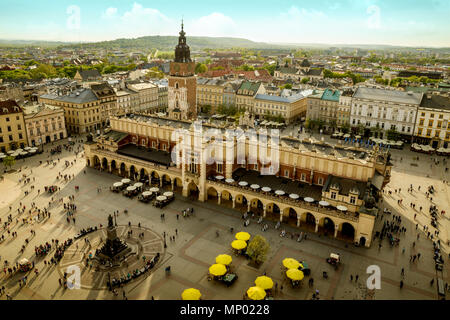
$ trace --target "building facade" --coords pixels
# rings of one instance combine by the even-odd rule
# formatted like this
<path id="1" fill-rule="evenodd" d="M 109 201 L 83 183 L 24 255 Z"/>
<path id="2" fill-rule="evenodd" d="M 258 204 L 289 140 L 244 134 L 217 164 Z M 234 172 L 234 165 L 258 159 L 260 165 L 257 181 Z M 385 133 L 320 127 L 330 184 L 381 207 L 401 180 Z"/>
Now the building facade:
<path id="1" fill-rule="evenodd" d="M 437 95 L 425 94 L 419 107 L 418 112 L 414 134 L 414 141 L 419 144 L 430 145 L 435 149 L 443 147 L 444 148 L 449 148 L 450 144 L 450 99 L 448 95 Z"/>
<path id="2" fill-rule="evenodd" d="M 292 123 L 306 116 L 307 104 L 307 98 L 301 94 L 294 94 L 288 97 L 280 96 L 273 96 L 265 94 L 257 94 L 254 99 L 253 108 L 249 111 L 263 119 L 265 116 L 274 117 L 282 117 L 285 121 L 286 124 Z"/>
<path id="3" fill-rule="evenodd" d="M 42 104 L 40 105 L 29 106 L 23 107 L 24 113 L 24 119 L 27 133 L 28 145 L 31 146 L 37 146 L 67 138 L 67 134 L 64 117 L 64 108 Z"/>
<path id="4" fill-rule="evenodd" d="M 27 141 L 23 110 L 14 100 L 7 100 L 3 101 L 0 101 L 0 152 L 5 153 L 11 150 L 15 150 L 20 148 L 24 149 L 23 148 L 28 145 Z"/>
<path id="5" fill-rule="evenodd" d="M 353 96 L 350 118 L 351 126 L 356 127 L 360 125 L 366 127 L 365 134 L 367 137 L 371 128 L 379 130 L 380 138 L 387 138 L 387 131 L 394 130 L 399 133 L 401 138 L 409 141 L 413 135 L 417 111 L 422 99 L 422 94 L 392 90 L 387 90 L 372 88 L 359 87 Z"/>
<path id="6" fill-rule="evenodd" d="M 139 99 L 139 105 L 136 111 L 141 112 L 155 113 L 159 112 L 159 91 L 158 86 L 150 82 L 141 82 L 137 83 L 134 83 L 127 86 L 131 91 L 137 92 Z"/>
<path id="7" fill-rule="evenodd" d="M 356 149 L 351 151 L 304 144 L 300 142 L 282 138 L 278 145 L 271 145 L 266 149 L 248 138 L 240 141 L 235 137 L 232 144 L 215 144 L 214 154 L 210 153 L 213 141 L 202 138 L 198 144 L 193 141 L 197 135 L 195 127 L 191 122 L 158 117 L 141 115 L 132 117 L 112 117 L 111 122 L 111 131 L 85 145 L 85 154 L 88 165 L 123 177 L 127 177 L 181 193 L 183 196 L 200 201 L 209 201 L 245 212 L 251 211 L 267 219 L 271 219 L 319 233 L 357 243 L 363 246 L 370 246 L 373 234 L 374 222 L 378 212 L 377 202 L 381 191 L 389 180 L 391 167 L 389 154 L 375 149 L 371 151 Z M 279 167 L 275 168 L 258 158 L 259 148 L 263 148 L 268 154 L 279 150 Z M 269 186 L 273 192 L 263 192 L 247 186 L 258 182 L 260 187 Z M 238 160 L 238 147 L 244 149 L 243 162 Z M 354 158 L 353 152 L 364 154 L 364 161 Z M 261 176 L 260 172 L 265 167 L 272 175 Z M 184 135 L 173 134 L 177 128 L 184 128 Z M 282 190 L 287 196 L 277 196 L 273 190 Z M 219 175 L 232 180 L 226 181 L 214 178 Z M 211 156 L 215 157 L 213 162 L 204 161 Z M 216 127 L 225 135 L 225 127 Z M 325 201 L 323 206 L 318 205 L 318 201 Z M 142 149 L 154 150 L 142 153 Z M 238 183 L 246 181 L 246 185 Z"/>

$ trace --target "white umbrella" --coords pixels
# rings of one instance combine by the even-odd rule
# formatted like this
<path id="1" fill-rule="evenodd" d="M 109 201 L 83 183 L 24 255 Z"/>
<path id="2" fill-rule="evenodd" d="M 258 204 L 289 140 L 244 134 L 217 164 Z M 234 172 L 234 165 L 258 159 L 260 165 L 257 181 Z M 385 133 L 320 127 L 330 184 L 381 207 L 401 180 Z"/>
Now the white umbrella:
<path id="1" fill-rule="evenodd" d="M 159 201 L 166 201 L 167 199 L 167 197 L 165 196 L 158 196 L 156 200 Z"/>
<path id="2" fill-rule="evenodd" d="M 216 176 L 215 178 L 218 180 L 223 180 L 224 178 L 224 176 Z"/>
<path id="3" fill-rule="evenodd" d="M 135 191 L 136 189 L 137 188 L 133 186 L 129 186 L 127 189 L 127 191 Z"/>
<path id="4" fill-rule="evenodd" d="M 23 149 L 28 151 L 32 149 L 32 148 L 27 146 L 28 147 L 26 147 Z"/>
<path id="5" fill-rule="evenodd" d="M 143 186 L 143 183 L 139 182 L 138 182 L 133 185 L 137 188 L 139 188 Z"/>
<path id="6" fill-rule="evenodd" d="M 20 260 L 19 263 L 21 265 L 25 265 L 29 263 L 29 260 L 25 258 L 24 258 Z"/>
<path id="7" fill-rule="evenodd" d="M 113 186 L 116 187 L 122 187 L 123 185 L 123 183 L 121 182 L 116 182 L 118 183 L 114 183 Z"/>
<path id="8" fill-rule="evenodd" d="M 155 193 L 159 192 L 159 188 L 155 187 L 153 188 L 151 188 L 150 191 Z"/>
<path id="9" fill-rule="evenodd" d="M 0 155 L 0 159 L 3 159 L 7 157 L 7 156 L 3 154 L 4 155 Z"/>
<path id="10" fill-rule="evenodd" d="M 309 203 L 315 202 L 314 201 L 314 199 L 310 197 L 306 197 L 305 199 L 304 197 L 304 201 L 305 201 Z"/>
<path id="11" fill-rule="evenodd" d="M 329 206 L 329 203 L 326 201 L 321 201 L 320 200 L 319 205 L 324 206 Z"/>
<path id="12" fill-rule="evenodd" d="M 124 184 L 128 184 L 132 181 L 129 179 L 123 179 L 121 182 Z"/>
<path id="13" fill-rule="evenodd" d="M 38 151 L 34 149 L 32 149 L 28 151 L 30 152 L 28 153 L 35 153 Z"/>
<path id="14" fill-rule="evenodd" d="M 246 181 L 242 181 L 238 183 L 240 184 L 239 185 L 243 187 L 248 186 L 248 183 Z"/>
<path id="15" fill-rule="evenodd" d="M 145 192 L 144 193 L 143 191 L 142 196 L 147 197 L 151 196 L 152 194 L 152 192 L 147 191 Z"/>
<path id="16" fill-rule="evenodd" d="M 263 187 L 262 190 L 264 192 L 270 192 L 271 190 L 271 188 L 267 187 Z"/>
<path id="17" fill-rule="evenodd" d="M 165 192 L 163 195 L 167 197 L 168 197 L 168 198 L 173 196 L 173 192 L 168 191 L 170 192 Z"/>
<path id="18" fill-rule="evenodd" d="M 338 207 L 337 205 L 337 209 L 344 212 L 348 210 L 348 208 L 344 206 L 339 205 Z"/>
<path id="19" fill-rule="evenodd" d="M 16 152 L 13 150 L 11 150 L 6 153 L 10 154 L 14 154 Z"/>
<path id="20" fill-rule="evenodd" d="M 22 156 L 24 156 L 29 155 L 27 154 L 29 153 L 24 151 L 19 154 Z"/>
<path id="21" fill-rule="evenodd" d="M 253 184 L 250 186 L 251 188 L 256 190 L 260 188 L 260 186 L 256 184 Z"/>
<path id="22" fill-rule="evenodd" d="M 290 198 L 296 200 L 294 199 L 299 199 L 299 195 L 297 194 L 290 194 L 289 196 Z"/>
<path id="23" fill-rule="evenodd" d="M 25 150 L 22 149 L 20 148 L 15 150 L 16 153 L 19 153 Z"/>
<path id="24" fill-rule="evenodd" d="M 231 179 L 228 179 L 224 180 L 228 183 L 230 183 L 230 184 L 235 182 L 235 180 L 230 178 Z"/>
<path id="25" fill-rule="evenodd" d="M 280 196 L 285 195 L 285 192 L 281 190 L 277 190 L 276 192 L 275 190 L 275 194 Z"/>

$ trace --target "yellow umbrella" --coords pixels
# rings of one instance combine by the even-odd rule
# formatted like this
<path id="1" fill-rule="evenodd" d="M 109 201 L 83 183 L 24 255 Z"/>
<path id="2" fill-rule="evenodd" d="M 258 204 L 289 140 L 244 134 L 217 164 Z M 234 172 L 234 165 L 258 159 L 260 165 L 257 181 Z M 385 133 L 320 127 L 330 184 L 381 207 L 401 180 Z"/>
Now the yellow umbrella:
<path id="1" fill-rule="evenodd" d="M 297 269 L 289 269 L 286 273 L 287 277 L 291 279 L 292 280 L 298 281 L 303 279 L 304 277 L 304 276 L 303 272 Z"/>
<path id="2" fill-rule="evenodd" d="M 296 260 L 292 258 L 285 258 L 282 263 L 283 263 L 284 266 L 289 269 L 297 269 L 299 268 L 301 264 Z"/>
<path id="3" fill-rule="evenodd" d="M 185 300 L 199 300 L 201 296 L 201 294 L 199 290 L 192 288 L 191 288 L 183 291 L 182 295 L 182 299 Z"/>
<path id="4" fill-rule="evenodd" d="M 231 244 L 232 248 L 239 250 L 241 250 L 247 247 L 247 243 L 245 241 L 241 240 L 234 240 Z"/>
<path id="5" fill-rule="evenodd" d="M 247 290 L 247 294 L 250 299 L 255 300 L 261 300 L 265 298 L 266 294 L 265 290 L 260 287 L 256 286 L 252 287 L 251 287 Z"/>
<path id="6" fill-rule="evenodd" d="M 236 234 L 236 239 L 240 240 L 247 241 L 250 239 L 251 235 L 249 233 L 245 232 L 240 232 Z"/>
<path id="7" fill-rule="evenodd" d="M 270 289 L 272 289 L 273 285 L 273 283 L 272 279 L 266 276 L 259 276 L 255 281 L 256 286 L 260 287 L 265 290 Z"/>
<path id="8" fill-rule="evenodd" d="M 224 265 L 220 264 L 213 264 L 209 269 L 210 274 L 212 274 L 214 276 L 220 276 L 224 275 L 227 271 L 226 267 Z"/>
<path id="9" fill-rule="evenodd" d="M 231 264 L 232 260 L 232 257 L 230 255 L 222 254 L 216 257 L 216 263 L 219 264 L 227 265 Z"/>

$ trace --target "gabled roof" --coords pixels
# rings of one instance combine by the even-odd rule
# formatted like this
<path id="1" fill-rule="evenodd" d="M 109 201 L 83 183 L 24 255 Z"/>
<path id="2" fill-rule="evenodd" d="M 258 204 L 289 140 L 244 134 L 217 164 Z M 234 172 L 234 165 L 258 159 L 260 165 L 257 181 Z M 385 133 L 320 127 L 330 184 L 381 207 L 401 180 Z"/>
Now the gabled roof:
<path id="1" fill-rule="evenodd" d="M 0 101 L 0 115 L 4 115 L 14 113 L 21 113 L 22 111 L 21 107 L 18 105 L 16 101 L 12 100 L 7 100 L 5 101 Z"/>
<path id="2" fill-rule="evenodd" d="M 79 104 L 97 101 L 98 99 L 97 97 L 91 89 L 81 89 L 70 93 L 69 95 L 60 96 L 53 94 L 46 94 L 41 96 L 41 98 L 46 99 L 58 101 L 62 102 L 66 102 L 70 103 Z"/>
<path id="3" fill-rule="evenodd" d="M 338 90 L 332 90 L 327 88 L 324 92 L 321 99 L 323 100 L 330 101 L 339 102 L 340 95 L 340 91 Z"/>
<path id="4" fill-rule="evenodd" d="M 241 85 L 238 90 L 238 94 L 243 95 L 247 95 L 251 96 L 255 95 L 258 90 L 262 84 L 258 82 L 243 81 Z M 244 93 L 244 92 L 248 92 L 249 93 Z"/>
<path id="5" fill-rule="evenodd" d="M 297 71 L 299 71 L 295 68 L 285 67 L 281 67 L 276 70 L 282 73 L 289 74 L 297 74 Z"/>

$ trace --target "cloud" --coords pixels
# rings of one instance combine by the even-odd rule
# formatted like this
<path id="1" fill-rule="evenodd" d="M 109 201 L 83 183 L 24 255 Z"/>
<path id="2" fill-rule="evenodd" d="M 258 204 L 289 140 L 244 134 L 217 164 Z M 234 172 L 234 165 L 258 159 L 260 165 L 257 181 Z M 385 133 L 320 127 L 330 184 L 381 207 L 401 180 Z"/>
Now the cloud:
<path id="1" fill-rule="evenodd" d="M 187 33 L 191 35 L 202 36 L 231 37 L 238 36 L 238 29 L 237 25 L 234 20 L 230 17 L 218 12 L 214 12 L 206 16 L 201 17 L 186 24 L 185 28 Z"/>
<path id="2" fill-rule="evenodd" d="M 106 19 L 110 18 L 114 18 L 116 15 L 118 11 L 118 9 L 113 7 L 109 7 L 102 15 L 102 18 L 106 18 Z"/>

